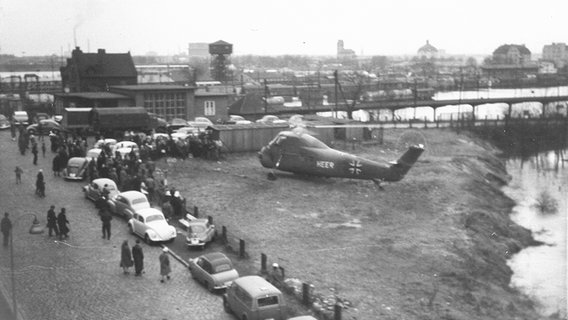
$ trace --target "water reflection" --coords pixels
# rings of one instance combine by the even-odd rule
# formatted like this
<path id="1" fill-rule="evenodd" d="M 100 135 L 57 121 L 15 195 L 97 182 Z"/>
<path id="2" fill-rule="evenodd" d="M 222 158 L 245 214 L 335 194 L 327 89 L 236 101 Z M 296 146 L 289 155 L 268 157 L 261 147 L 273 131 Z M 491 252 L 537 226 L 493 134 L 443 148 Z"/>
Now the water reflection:
<path id="1" fill-rule="evenodd" d="M 550 315 L 558 312 L 561 317 L 566 318 L 567 272 L 567 222 L 568 174 L 567 149 L 559 152 L 548 152 L 526 159 L 512 159 L 507 162 L 507 170 L 513 178 L 510 184 L 504 188 L 504 192 L 517 202 L 517 206 L 513 210 L 512 219 L 519 224 L 531 230 L 535 239 L 548 244 L 543 246 L 527 248 L 510 259 L 508 263 L 514 273 L 510 284 L 519 289 L 535 299 L 540 306 L 541 312 L 545 315 Z M 557 201 L 557 212 L 553 214 L 542 214 L 535 205 L 542 191 L 547 193 Z"/>

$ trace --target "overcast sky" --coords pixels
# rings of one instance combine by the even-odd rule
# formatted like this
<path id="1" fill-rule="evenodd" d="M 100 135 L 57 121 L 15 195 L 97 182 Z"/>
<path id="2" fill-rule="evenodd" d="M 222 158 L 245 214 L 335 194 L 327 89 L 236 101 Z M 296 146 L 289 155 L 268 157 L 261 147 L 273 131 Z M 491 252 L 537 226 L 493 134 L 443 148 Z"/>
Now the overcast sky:
<path id="1" fill-rule="evenodd" d="M 20 55 L 45 55 L 66 53 L 77 45 L 85 51 L 95 52 L 100 47 L 111 53 L 131 52 L 134 56 L 153 51 L 159 54 L 174 54 L 187 51 L 189 42 L 212 42 L 223 40 L 233 44 L 233 54 L 277 55 L 283 54 L 314 55 L 335 55 L 337 39 L 344 40 L 345 48 L 353 49 L 358 55 L 414 54 L 428 40 L 437 48 L 449 54 L 490 54 L 501 44 L 525 44 L 533 53 L 541 54 L 543 45 L 555 42 L 568 43 L 568 0 L 468 0 L 280 0 L 102 0 L 0 0 L 0 53 Z"/>

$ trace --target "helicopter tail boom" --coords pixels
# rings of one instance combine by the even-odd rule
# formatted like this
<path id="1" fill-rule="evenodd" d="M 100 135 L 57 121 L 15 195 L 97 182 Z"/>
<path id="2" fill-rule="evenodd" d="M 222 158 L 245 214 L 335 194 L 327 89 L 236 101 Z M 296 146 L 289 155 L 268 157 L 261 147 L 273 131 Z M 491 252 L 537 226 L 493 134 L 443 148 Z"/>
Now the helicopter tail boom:
<path id="1" fill-rule="evenodd" d="M 416 162 L 424 150 L 424 146 L 421 144 L 417 145 L 413 145 L 397 160 L 394 163 L 389 169 L 394 173 L 391 177 L 390 181 L 398 181 L 402 179 L 410 169 Z"/>

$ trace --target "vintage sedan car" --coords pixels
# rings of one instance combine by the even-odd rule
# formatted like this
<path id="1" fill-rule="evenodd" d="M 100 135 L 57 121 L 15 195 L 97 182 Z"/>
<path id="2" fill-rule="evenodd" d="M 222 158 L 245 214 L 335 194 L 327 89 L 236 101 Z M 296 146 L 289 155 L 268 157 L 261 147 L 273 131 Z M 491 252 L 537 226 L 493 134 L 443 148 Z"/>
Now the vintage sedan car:
<path id="1" fill-rule="evenodd" d="M 66 131 L 59 123 L 54 120 L 50 119 L 44 119 L 42 120 L 41 120 L 37 123 L 29 125 L 26 129 L 28 133 L 33 135 L 37 134 L 42 135 L 46 135 L 53 131 L 54 134 L 58 134 L 60 132 L 64 132 Z"/>
<path id="2" fill-rule="evenodd" d="M 184 140 L 192 136 L 197 136 L 199 132 L 199 129 L 195 127 L 183 127 L 176 130 L 176 131 L 171 134 L 171 138 L 175 140 L 178 139 Z"/>
<path id="3" fill-rule="evenodd" d="M 196 117 L 195 119 L 194 117 L 194 122 L 205 123 L 209 125 L 213 125 L 213 123 L 209 118 L 203 117 Z"/>
<path id="4" fill-rule="evenodd" d="M 104 138 L 106 139 L 101 139 L 95 142 L 94 147 L 95 148 L 102 148 L 105 146 L 107 146 L 112 150 L 115 144 L 116 145 L 118 140 L 110 138 Z"/>
<path id="5" fill-rule="evenodd" d="M 64 179 L 69 180 L 85 180 L 87 173 L 87 169 L 89 161 L 86 157 L 73 157 L 68 160 L 67 167 L 63 170 L 63 175 Z"/>
<path id="6" fill-rule="evenodd" d="M 193 259 L 189 258 L 189 268 L 193 279 L 205 285 L 206 288 L 210 291 L 218 290 L 227 288 L 233 281 L 239 277 L 238 271 L 234 269 L 231 261 L 225 254 L 218 252 L 212 252 Z"/>
<path id="7" fill-rule="evenodd" d="M 96 161 L 103 150 L 99 148 L 91 148 L 93 149 L 89 149 L 86 154 L 86 158 L 90 159 L 89 160 L 89 161 L 93 159 Z"/>
<path id="8" fill-rule="evenodd" d="M 194 219 L 189 221 L 186 225 L 187 229 L 186 243 L 188 247 L 198 247 L 203 249 L 208 242 L 214 241 L 217 235 L 217 232 L 214 225 L 210 223 L 208 219 Z"/>
<path id="9" fill-rule="evenodd" d="M 130 232 L 143 238 L 145 242 L 149 244 L 155 242 L 170 242 L 174 241 L 177 235 L 175 227 L 168 224 L 162 212 L 155 208 L 144 208 L 146 209 L 141 209 L 134 212 L 133 217 L 128 221 L 128 225 Z"/>
<path id="10" fill-rule="evenodd" d="M 179 118 L 173 118 L 168 124 L 167 129 L 170 134 L 180 128 L 185 127 L 188 125 L 186 120 Z"/>
<path id="11" fill-rule="evenodd" d="M 4 115 L 0 114 L 0 130 L 3 129 L 7 129 L 11 127 L 11 124 L 9 120 Z"/>
<path id="12" fill-rule="evenodd" d="M 282 124 L 289 123 L 285 120 L 279 119 L 277 116 L 273 115 L 266 115 L 262 118 L 256 121 L 257 123 L 270 124 Z"/>
<path id="13" fill-rule="evenodd" d="M 146 196 L 142 192 L 136 191 L 128 191 L 122 192 L 116 195 L 109 200 L 110 211 L 114 214 L 121 216 L 128 220 L 132 218 L 136 212 L 141 210 L 146 209 L 151 207 L 149 202 Z"/>
<path id="14" fill-rule="evenodd" d="M 286 319 L 288 320 L 318 320 L 312 316 L 306 315 L 304 316 L 299 316 L 291 318 Z"/>
<path id="15" fill-rule="evenodd" d="M 12 118 L 16 124 L 19 124 L 28 125 L 29 121 L 29 119 L 28 115 L 26 111 L 14 111 Z"/>
<path id="16" fill-rule="evenodd" d="M 99 179 L 94 179 L 91 183 L 83 187 L 83 190 L 86 198 L 96 202 L 100 199 L 103 193 L 103 189 L 107 184 L 107 190 L 109 191 L 108 200 L 113 198 L 120 193 L 114 181 L 110 179 L 106 178 L 97 178 Z"/>

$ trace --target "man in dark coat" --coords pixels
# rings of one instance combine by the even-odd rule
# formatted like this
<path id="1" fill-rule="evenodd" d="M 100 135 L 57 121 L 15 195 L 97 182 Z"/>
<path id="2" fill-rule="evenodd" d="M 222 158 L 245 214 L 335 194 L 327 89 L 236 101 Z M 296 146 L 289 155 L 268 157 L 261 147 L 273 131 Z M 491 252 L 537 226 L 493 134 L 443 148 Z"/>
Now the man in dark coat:
<path id="1" fill-rule="evenodd" d="M 49 231 L 48 232 L 49 237 L 53 236 L 52 235 L 53 230 L 54 231 L 56 236 L 59 236 L 59 231 L 57 227 L 57 217 L 55 211 L 55 207 L 56 206 L 52 205 L 51 206 L 47 213 L 47 226 Z"/>
<path id="2" fill-rule="evenodd" d="M 3 235 L 3 246 L 7 248 L 12 228 L 12 224 L 10 219 L 9 218 L 9 213 L 5 211 L 5 215 L 2 219 L 0 223 L 0 229 Z"/>
<path id="3" fill-rule="evenodd" d="M 45 183 L 42 169 L 40 169 L 37 175 L 36 180 L 36 194 L 40 196 L 41 197 L 45 197 Z"/>
<path id="4" fill-rule="evenodd" d="M 61 210 L 57 217 L 57 222 L 59 229 L 59 234 L 60 240 L 63 240 L 63 237 L 68 238 L 68 232 L 70 231 L 67 225 L 69 222 L 66 217 L 66 210 L 65 208 L 61 208 Z"/>
<path id="5" fill-rule="evenodd" d="M 142 248 L 140 245 L 140 239 L 136 239 L 136 243 L 134 247 L 133 245 L 132 251 L 133 261 L 134 259 L 135 276 L 140 276 L 142 272 L 144 267 L 143 262 L 144 257 Z"/>
<path id="6" fill-rule="evenodd" d="M 102 238 L 110 239 L 111 235 L 111 223 L 112 217 L 109 211 L 107 206 L 102 206 L 99 211 L 100 213 L 100 218 L 102 222 Z"/>
<path id="7" fill-rule="evenodd" d="M 37 142 L 34 142 L 32 145 L 32 149 L 31 151 L 33 155 L 33 164 L 36 165 L 37 165 L 38 153 L 39 152 L 38 149 Z"/>

